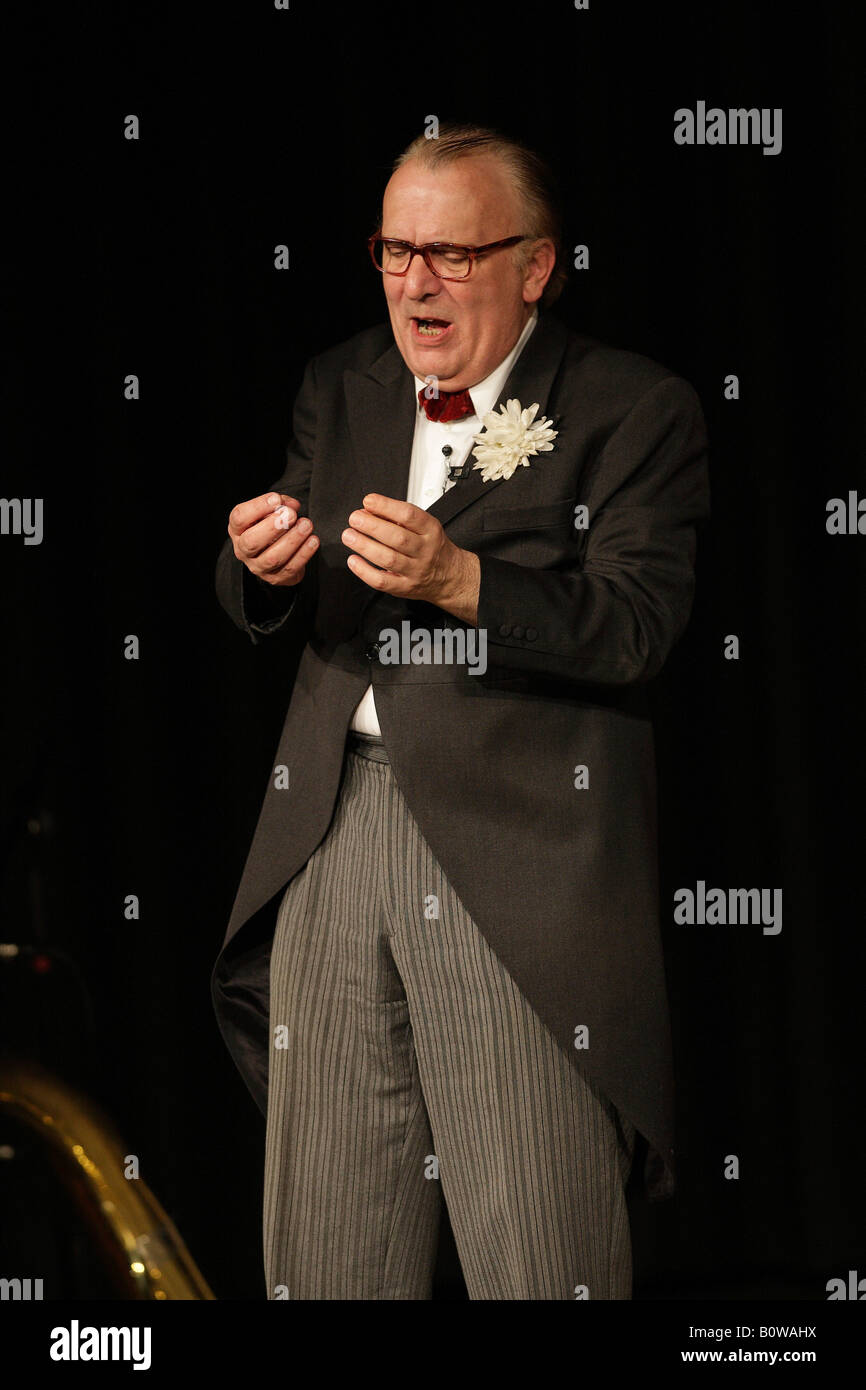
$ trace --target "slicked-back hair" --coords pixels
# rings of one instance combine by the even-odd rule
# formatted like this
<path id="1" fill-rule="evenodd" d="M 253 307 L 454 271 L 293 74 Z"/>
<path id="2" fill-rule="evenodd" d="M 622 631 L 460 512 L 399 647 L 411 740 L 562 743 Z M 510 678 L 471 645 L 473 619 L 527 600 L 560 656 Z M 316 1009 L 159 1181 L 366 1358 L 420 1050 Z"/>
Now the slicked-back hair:
<path id="1" fill-rule="evenodd" d="M 485 155 L 497 158 L 511 175 L 522 205 L 523 223 L 519 230 L 531 239 L 550 238 L 556 249 L 556 263 L 540 299 L 540 308 L 548 307 L 559 297 L 567 280 L 562 244 L 563 220 L 561 200 L 554 172 L 539 154 L 521 142 L 494 129 L 477 125 L 444 123 L 439 126 L 438 138 L 428 138 L 423 134 L 414 139 L 395 160 L 392 173 L 411 160 L 432 171 L 462 159 Z M 525 266 L 531 255 L 531 243 L 523 242 L 513 249 L 521 267 Z"/>

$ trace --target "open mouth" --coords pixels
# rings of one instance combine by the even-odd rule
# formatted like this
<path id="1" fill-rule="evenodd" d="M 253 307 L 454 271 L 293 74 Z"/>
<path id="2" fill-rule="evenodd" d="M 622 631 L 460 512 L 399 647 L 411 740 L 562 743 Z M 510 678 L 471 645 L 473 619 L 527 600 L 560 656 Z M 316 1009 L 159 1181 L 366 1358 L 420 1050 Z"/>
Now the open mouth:
<path id="1" fill-rule="evenodd" d="M 413 335 L 430 342 L 440 339 L 448 333 L 453 326 L 450 322 L 436 318 L 429 318 L 413 317 L 411 321 L 413 326 Z"/>

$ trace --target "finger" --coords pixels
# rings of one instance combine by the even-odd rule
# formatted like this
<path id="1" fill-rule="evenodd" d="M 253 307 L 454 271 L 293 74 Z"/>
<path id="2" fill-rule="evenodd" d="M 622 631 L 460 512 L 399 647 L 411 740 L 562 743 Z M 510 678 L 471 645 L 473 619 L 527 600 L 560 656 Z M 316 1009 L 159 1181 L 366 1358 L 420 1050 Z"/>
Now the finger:
<path id="1" fill-rule="evenodd" d="M 395 499 L 379 494 L 366 494 L 362 500 L 362 504 L 365 510 L 392 522 L 410 531 L 419 533 L 425 529 L 430 517 L 426 511 L 404 500 Z"/>
<path id="2" fill-rule="evenodd" d="M 296 531 L 303 538 L 312 533 L 314 528 L 309 517 L 297 518 L 295 511 L 285 505 L 280 505 L 260 522 L 248 526 L 234 541 L 235 555 L 245 562 L 260 555 L 276 540 L 283 538 L 292 531 Z"/>
<path id="3" fill-rule="evenodd" d="M 416 532 L 363 510 L 350 513 L 347 530 L 365 535 L 403 555 L 412 556 L 420 554 L 426 539 Z"/>
<path id="4" fill-rule="evenodd" d="M 261 556 L 249 562 L 248 568 L 260 577 L 271 582 L 280 581 L 287 577 L 298 578 L 302 577 L 305 566 L 316 552 L 320 539 L 314 535 L 301 536 L 294 529 L 278 541 L 273 543 Z"/>
<path id="5" fill-rule="evenodd" d="M 347 558 L 347 565 L 360 579 L 371 587 L 380 591 L 399 594 L 405 591 L 407 587 L 406 580 L 375 567 L 354 553 Z"/>
<path id="6" fill-rule="evenodd" d="M 281 506 L 286 506 L 297 514 L 300 510 L 300 502 L 291 496 L 270 491 L 257 497 L 241 503 L 234 507 L 230 515 L 228 529 L 230 536 L 235 539 L 250 526 L 257 523 Z"/>
<path id="7" fill-rule="evenodd" d="M 358 553 L 368 561 L 396 574 L 406 574 L 412 566 L 414 557 L 404 555 L 395 550 L 351 529 L 345 529 L 341 536 L 343 543 L 352 550 Z"/>
<path id="8" fill-rule="evenodd" d="M 247 557 L 242 549 L 238 556 L 254 573 L 267 577 L 276 573 L 297 554 L 302 550 L 307 559 L 316 549 L 320 539 L 313 533 L 308 519 L 303 519 L 306 523 L 306 528 L 299 524 L 294 526 L 287 532 L 280 532 L 275 540 L 272 536 L 268 543 L 253 555 Z M 245 538 L 241 537 L 235 548 L 243 548 Z"/>

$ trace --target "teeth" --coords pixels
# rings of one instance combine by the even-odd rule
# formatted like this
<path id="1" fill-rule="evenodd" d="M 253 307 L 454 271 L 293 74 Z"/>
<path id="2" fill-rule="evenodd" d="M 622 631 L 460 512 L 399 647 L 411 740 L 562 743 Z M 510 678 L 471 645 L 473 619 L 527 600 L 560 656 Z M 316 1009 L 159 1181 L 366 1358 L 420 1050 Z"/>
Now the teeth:
<path id="1" fill-rule="evenodd" d="M 418 330 L 423 336 L 439 336 L 445 331 L 444 326 L 433 326 L 429 321 L 417 320 Z"/>

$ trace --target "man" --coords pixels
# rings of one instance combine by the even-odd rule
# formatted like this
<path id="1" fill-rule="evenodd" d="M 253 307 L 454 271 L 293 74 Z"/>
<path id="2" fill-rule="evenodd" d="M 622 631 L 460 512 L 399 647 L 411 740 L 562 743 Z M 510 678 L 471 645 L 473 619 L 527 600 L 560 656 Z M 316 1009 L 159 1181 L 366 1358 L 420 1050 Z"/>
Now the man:
<path id="1" fill-rule="evenodd" d="M 293 641 L 303 651 L 270 781 L 212 984 L 223 1037 L 267 1119 L 264 1236 L 268 1298 L 429 1298 L 442 1198 L 446 1201 L 470 1299 L 631 1298 L 631 1248 L 624 1191 L 639 1134 L 646 1140 L 645 1184 L 651 1198 L 673 1191 L 673 1094 L 668 1013 L 658 927 L 653 744 L 645 692 L 690 616 L 696 526 L 708 513 L 705 425 L 697 395 L 684 380 L 648 359 L 570 332 L 548 312 L 563 282 L 560 214 L 548 169 L 534 153 L 486 129 L 441 126 L 438 140 L 416 139 L 395 165 L 371 249 L 391 319 L 312 360 L 297 398 L 287 468 L 272 490 L 235 506 L 217 569 L 220 601 L 252 640 Z M 514 399 L 509 420 L 488 413 Z"/>

